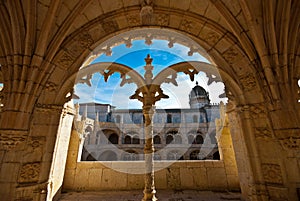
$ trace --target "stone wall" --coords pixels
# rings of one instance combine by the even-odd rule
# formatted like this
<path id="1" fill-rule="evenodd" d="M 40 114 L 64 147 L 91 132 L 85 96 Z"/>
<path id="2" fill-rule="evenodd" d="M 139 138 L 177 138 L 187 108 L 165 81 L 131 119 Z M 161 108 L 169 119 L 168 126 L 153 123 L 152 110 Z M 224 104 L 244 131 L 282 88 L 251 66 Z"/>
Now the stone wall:
<path id="1" fill-rule="evenodd" d="M 104 190 L 122 190 L 143 189 L 144 185 L 144 175 L 142 174 L 144 169 L 144 161 L 127 162 L 125 161 L 101 162 L 87 162 L 89 161 L 80 162 L 78 156 L 80 144 L 82 140 L 77 132 L 73 129 L 70 143 L 66 168 L 63 187 L 63 190 L 68 191 L 81 191 Z M 226 156 L 234 153 L 228 149 L 232 146 L 231 139 L 226 136 L 226 143 L 221 147 L 226 147 L 227 150 L 221 153 L 223 160 L 217 161 L 213 160 L 197 161 L 177 161 L 173 163 L 169 161 L 160 161 L 155 163 L 155 184 L 157 189 L 173 189 L 177 190 L 184 189 L 211 190 L 239 190 L 240 188 L 236 165 L 234 156 Z"/>

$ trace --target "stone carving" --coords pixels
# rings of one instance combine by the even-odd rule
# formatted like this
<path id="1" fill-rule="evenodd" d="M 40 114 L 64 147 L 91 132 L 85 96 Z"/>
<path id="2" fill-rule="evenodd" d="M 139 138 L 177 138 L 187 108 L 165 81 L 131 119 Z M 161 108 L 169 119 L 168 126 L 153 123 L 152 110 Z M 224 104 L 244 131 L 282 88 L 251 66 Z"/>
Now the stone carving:
<path id="1" fill-rule="evenodd" d="M 193 22 L 188 20 L 184 19 L 181 24 L 180 29 L 186 31 L 187 32 L 191 32 L 193 26 Z"/>
<path id="2" fill-rule="evenodd" d="M 271 184 L 283 184 L 283 181 L 281 171 L 280 165 L 276 164 L 262 164 L 262 171 L 265 182 Z"/>
<path id="3" fill-rule="evenodd" d="M 149 25 L 153 23 L 153 4 L 152 0 L 143 0 L 142 5 L 142 7 L 140 13 L 142 24 L 147 25 Z"/>
<path id="4" fill-rule="evenodd" d="M 256 138 L 267 139 L 272 137 L 272 133 L 269 127 L 259 127 L 255 128 L 255 136 Z"/>
<path id="5" fill-rule="evenodd" d="M 247 91 L 249 91 L 256 87 L 256 81 L 254 76 L 252 75 L 254 74 L 250 74 L 250 73 L 248 74 L 240 77 L 240 81 L 243 88 L 244 89 Z"/>
<path id="6" fill-rule="evenodd" d="M 70 67 L 73 62 L 74 59 L 66 52 L 64 52 L 62 56 L 58 61 L 57 63 L 59 67 L 60 66 L 66 68 Z"/>
<path id="7" fill-rule="evenodd" d="M 139 16 L 133 15 L 129 16 L 127 17 L 129 18 L 127 18 L 129 26 L 139 26 L 141 22 Z"/>
<path id="8" fill-rule="evenodd" d="M 26 183 L 37 182 L 39 178 L 40 168 L 40 163 L 36 162 L 34 163 L 30 163 L 24 164 L 21 168 L 19 175 L 18 183 Z"/>
<path id="9" fill-rule="evenodd" d="M 108 22 L 103 22 L 102 24 L 103 30 L 107 33 L 111 33 L 116 31 L 120 28 L 119 27 L 116 21 L 106 21 Z"/>
<path id="10" fill-rule="evenodd" d="M 2 131 L 4 130 L 0 131 L 0 141 L 1 149 L 10 150 L 16 148 L 19 144 L 24 142 L 26 140 L 27 136 L 27 131 Z"/>
<path id="11" fill-rule="evenodd" d="M 214 32 L 209 32 L 208 34 L 204 36 L 204 40 L 208 43 L 210 44 L 214 44 L 218 42 L 219 38 L 220 38 L 218 34 Z"/>
<path id="12" fill-rule="evenodd" d="M 290 136 L 290 137 L 282 139 L 280 139 L 280 142 L 283 148 L 285 149 L 289 149 L 300 150 L 300 137 L 294 137 Z"/>
<path id="13" fill-rule="evenodd" d="M 275 201 L 286 201 L 288 200 L 288 196 L 287 189 L 285 188 L 276 187 L 272 186 L 273 187 L 269 186 L 267 187 L 268 189 L 270 200 Z"/>
<path id="14" fill-rule="evenodd" d="M 61 113 L 63 108 L 63 106 L 59 105 L 43 104 L 38 103 L 37 105 L 36 103 L 36 108 L 35 106 L 37 112 L 46 113 Z"/>
<path id="15" fill-rule="evenodd" d="M 53 92 L 57 90 L 57 85 L 56 84 L 52 82 L 48 82 L 47 84 L 46 82 L 45 89 L 46 90 L 49 92 Z"/>
<path id="16" fill-rule="evenodd" d="M 259 103 L 261 104 L 253 104 L 245 105 L 241 107 L 241 111 L 249 111 L 250 117 L 250 118 L 254 119 L 261 118 L 266 116 L 266 113 L 265 108 L 263 103 Z"/>
<path id="17" fill-rule="evenodd" d="M 71 107 L 67 106 L 68 107 L 64 107 L 62 111 L 62 118 L 64 118 L 67 114 L 71 115 L 75 115 L 76 113 L 75 109 Z"/>
<path id="18" fill-rule="evenodd" d="M 46 138 L 42 136 L 32 136 L 29 138 L 28 145 L 29 147 L 34 150 L 38 148 L 43 146 L 45 143 Z"/>
<path id="19" fill-rule="evenodd" d="M 77 40 L 79 42 L 80 46 L 86 49 L 88 49 L 93 43 L 94 45 L 94 41 L 91 36 L 88 32 L 84 32 L 80 34 L 79 33 Z"/>
<path id="20" fill-rule="evenodd" d="M 226 61 L 230 64 L 233 64 L 235 60 L 238 55 L 238 51 L 234 48 L 232 47 L 230 48 L 223 53 L 223 56 Z"/>
<path id="21" fill-rule="evenodd" d="M 161 26 L 167 26 L 169 23 L 169 15 L 165 14 L 159 14 L 157 17 L 157 24 Z"/>

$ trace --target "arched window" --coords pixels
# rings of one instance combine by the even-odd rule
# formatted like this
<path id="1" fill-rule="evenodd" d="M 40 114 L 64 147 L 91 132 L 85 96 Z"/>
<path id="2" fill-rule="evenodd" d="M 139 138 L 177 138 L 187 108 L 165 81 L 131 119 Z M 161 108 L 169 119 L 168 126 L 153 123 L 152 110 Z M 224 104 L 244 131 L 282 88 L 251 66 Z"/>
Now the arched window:
<path id="1" fill-rule="evenodd" d="M 111 144 L 118 144 L 118 142 L 119 138 L 117 134 L 114 133 L 110 135 L 108 139 Z"/>
<path id="2" fill-rule="evenodd" d="M 156 135 L 155 135 L 153 139 L 155 145 L 156 144 L 161 144 L 161 140 L 160 136 Z"/>
<path id="3" fill-rule="evenodd" d="M 202 136 L 198 134 L 195 139 L 194 144 L 203 144 L 203 140 L 204 141 Z"/>
<path id="4" fill-rule="evenodd" d="M 193 115 L 193 123 L 197 123 L 198 121 L 198 116 L 197 115 Z"/>
<path id="5" fill-rule="evenodd" d="M 171 144 L 173 141 L 173 136 L 171 135 L 167 135 L 166 140 L 166 144 Z"/>
<path id="6" fill-rule="evenodd" d="M 167 123 L 172 123 L 172 116 L 173 115 L 169 114 L 167 116 Z"/>
<path id="7" fill-rule="evenodd" d="M 126 135 L 124 139 L 124 144 L 131 144 L 131 136 L 127 135 Z"/>
<path id="8" fill-rule="evenodd" d="M 136 135 L 135 135 L 132 140 L 132 144 L 140 144 L 140 140 L 138 136 Z"/>
<path id="9" fill-rule="evenodd" d="M 200 159 L 199 155 L 200 151 L 198 150 L 196 150 L 190 153 L 190 160 L 199 160 Z"/>

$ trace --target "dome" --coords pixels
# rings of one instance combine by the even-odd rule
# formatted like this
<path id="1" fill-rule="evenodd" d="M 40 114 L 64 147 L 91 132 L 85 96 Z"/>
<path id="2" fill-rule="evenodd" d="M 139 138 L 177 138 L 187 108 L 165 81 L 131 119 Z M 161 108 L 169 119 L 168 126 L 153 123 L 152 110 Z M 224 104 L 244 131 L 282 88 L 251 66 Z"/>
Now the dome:
<path id="1" fill-rule="evenodd" d="M 194 87 L 190 93 L 190 97 L 193 98 L 191 97 L 206 96 L 208 95 L 205 89 L 197 84 L 199 83 L 197 82 L 196 81 L 196 86 Z"/>

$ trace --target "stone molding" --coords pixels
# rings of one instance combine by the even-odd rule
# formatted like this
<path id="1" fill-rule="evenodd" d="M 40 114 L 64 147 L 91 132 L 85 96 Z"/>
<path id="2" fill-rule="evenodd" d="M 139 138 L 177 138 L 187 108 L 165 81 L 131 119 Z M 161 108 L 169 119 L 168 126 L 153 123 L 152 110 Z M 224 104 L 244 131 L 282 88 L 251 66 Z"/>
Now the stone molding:
<path id="1" fill-rule="evenodd" d="M 11 150 L 15 148 L 20 144 L 24 143 L 27 138 L 28 134 L 28 131 L 22 130 L 23 131 L 15 130 L 0 130 L 0 149 L 9 150 Z"/>
<path id="2" fill-rule="evenodd" d="M 37 112 L 44 113 L 61 113 L 63 109 L 63 106 L 61 105 L 47 104 L 43 104 L 37 103 L 39 104 L 36 104 L 35 108 Z"/>

